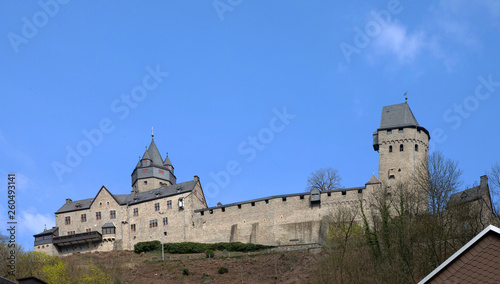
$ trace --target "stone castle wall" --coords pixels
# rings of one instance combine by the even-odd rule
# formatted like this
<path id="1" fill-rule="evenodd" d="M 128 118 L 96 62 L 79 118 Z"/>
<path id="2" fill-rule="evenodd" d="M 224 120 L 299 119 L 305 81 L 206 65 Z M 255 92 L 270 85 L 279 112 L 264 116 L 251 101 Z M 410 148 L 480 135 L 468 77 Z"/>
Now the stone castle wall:
<path id="1" fill-rule="evenodd" d="M 321 243 L 321 228 L 323 219 L 334 214 L 335 210 L 352 207 L 359 211 L 361 199 L 365 204 L 376 187 L 367 184 L 366 188 L 359 188 L 362 193 L 358 193 L 358 189 L 345 191 L 345 196 L 342 191 L 328 192 L 321 192 L 321 204 L 311 204 L 309 192 L 303 195 L 289 196 L 285 200 L 281 197 L 260 200 L 256 202 L 230 206 L 226 207 L 222 206 L 194 213 L 189 237 L 191 241 L 211 243 L 239 241 L 246 243 L 254 243 L 270 245 L 283 245 L 317 243 Z M 356 220 L 361 222 L 361 215 L 358 211 Z M 368 214 L 369 206 L 365 206 Z"/>

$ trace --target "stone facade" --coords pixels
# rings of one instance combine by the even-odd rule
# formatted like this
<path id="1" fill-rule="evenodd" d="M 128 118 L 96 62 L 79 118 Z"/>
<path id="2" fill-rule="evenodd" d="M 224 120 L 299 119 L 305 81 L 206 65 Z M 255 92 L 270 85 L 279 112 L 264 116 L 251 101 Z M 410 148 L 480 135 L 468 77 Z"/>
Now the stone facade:
<path id="1" fill-rule="evenodd" d="M 321 243 L 324 231 L 324 219 L 340 208 L 359 210 L 362 201 L 368 217 L 373 195 L 380 190 L 382 184 L 407 180 L 414 172 L 417 165 L 427 160 L 429 136 L 427 130 L 417 124 L 407 104 L 400 104 L 383 108 L 381 127 L 374 133 L 374 149 L 379 152 L 379 180 L 374 176 L 363 186 L 359 187 L 318 192 L 318 196 L 307 192 L 268 197 L 214 207 L 208 207 L 205 200 L 201 182 L 197 176 L 191 181 L 177 184 L 172 164 L 167 156 L 163 161 L 153 139 L 150 146 L 136 166 L 132 174 L 132 190 L 130 194 L 114 195 L 103 186 L 94 198 L 76 201 L 68 200 L 56 213 L 56 227 L 35 235 L 35 250 L 55 255 L 63 255 L 75 252 L 121 250 L 132 250 L 137 242 L 157 240 L 168 242 L 238 242 L 274 245 L 288 245 Z M 361 216 L 358 212 L 356 221 L 361 221 Z"/>

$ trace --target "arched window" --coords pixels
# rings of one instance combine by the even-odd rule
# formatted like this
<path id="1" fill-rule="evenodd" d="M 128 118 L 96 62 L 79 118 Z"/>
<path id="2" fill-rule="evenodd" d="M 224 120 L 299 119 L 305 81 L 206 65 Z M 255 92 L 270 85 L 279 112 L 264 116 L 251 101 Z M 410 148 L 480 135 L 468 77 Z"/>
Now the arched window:
<path id="1" fill-rule="evenodd" d="M 392 146 L 393 145 L 389 146 L 389 152 L 390 154 L 393 150 Z"/>
<path id="2" fill-rule="evenodd" d="M 415 144 L 415 151 L 418 151 L 418 144 Z"/>
<path id="3" fill-rule="evenodd" d="M 400 151 L 404 151 L 404 147 L 402 143 L 400 146 Z"/>

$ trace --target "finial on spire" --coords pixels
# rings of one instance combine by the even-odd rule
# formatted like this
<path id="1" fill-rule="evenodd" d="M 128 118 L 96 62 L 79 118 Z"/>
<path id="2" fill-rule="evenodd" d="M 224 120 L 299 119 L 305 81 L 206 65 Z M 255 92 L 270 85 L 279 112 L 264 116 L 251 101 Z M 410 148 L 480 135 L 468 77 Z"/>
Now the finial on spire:
<path id="1" fill-rule="evenodd" d="M 168 151 L 166 154 L 166 155 L 168 159 Z"/>
<path id="2" fill-rule="evenodd" d="M 407 103 L 408 97 L 407 96 L 407 92 L 405 92 L 404 95 L 405 99 L 405 103 Z"/>
<path id="3" fill-rule="evenodd" d="M 154 138 L 153 128 L 152 126 L 151 133 L 152 138 Z"/>
<path id="4" fill-rule="evenodd" d="M 372 169 L 372 173 L 374 176 L 374 169 Z"/>

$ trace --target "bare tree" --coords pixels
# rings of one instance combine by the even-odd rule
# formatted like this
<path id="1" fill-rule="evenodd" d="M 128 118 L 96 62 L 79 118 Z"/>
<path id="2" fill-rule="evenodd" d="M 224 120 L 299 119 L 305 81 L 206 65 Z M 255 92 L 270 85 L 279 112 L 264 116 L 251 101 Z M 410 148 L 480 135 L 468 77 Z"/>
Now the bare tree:
<path id="1" fill-rule="evenodd" d="M 331 190 L 335 189 L 342 188 L 340 175 L 338 174 L 338 170 L 330 167 L 328 168 L 324 168 L 320 169 L 315 172 L 311 173 L 308 179 L 308 184 L 306 189 L 310 191 L 315 188 L 316 188 L 322 191 L 327 190 Z"/>
<path id="2" fill-rule="evenodd" d="M 500 203 L 499 205 L 500 199 L 500 163 L 497 162 L 492 166 L 490 171 L 488 173 L 487 171 L 488 178 L 490 185 L 490 192 L 492 193 L 494 201 L 493 199 L 492 201 L 494 209 L 497 214 L 500 213 Z"/>
<path id="3" fill-rule="evenodd" d="M 461 180 L 462 171 L 458 166 L 458 162 L 444 156 L 441 152 L 433 152 L 429 157 L 427 163 L 427 167 L 422 166 L 417 170 L 416 179 L 416 183 L 419 188 L 427 191 L 429 198 L 429 210 L 431 214 L 435 214 L 446 209 L 447 204 L 451 195 L 459 190 L 463 183 Z"/>

